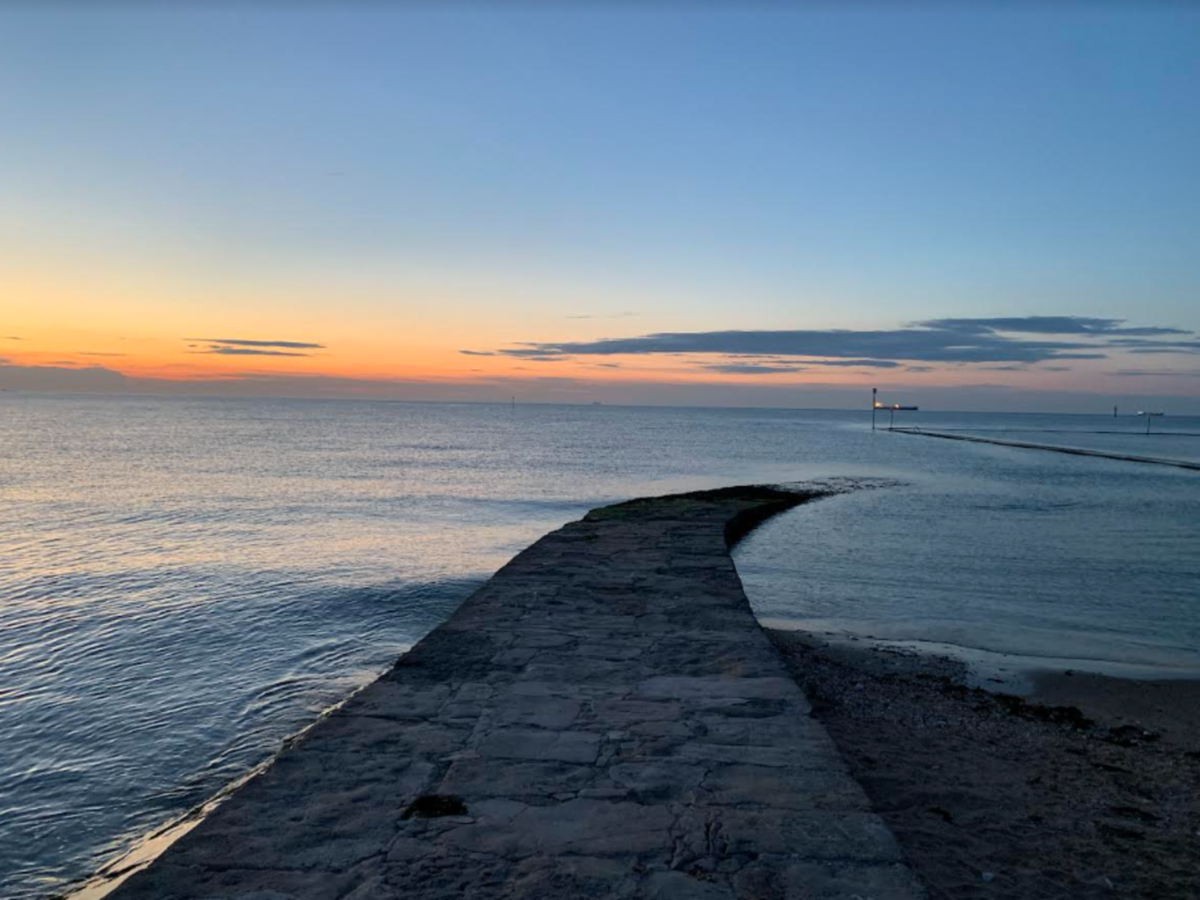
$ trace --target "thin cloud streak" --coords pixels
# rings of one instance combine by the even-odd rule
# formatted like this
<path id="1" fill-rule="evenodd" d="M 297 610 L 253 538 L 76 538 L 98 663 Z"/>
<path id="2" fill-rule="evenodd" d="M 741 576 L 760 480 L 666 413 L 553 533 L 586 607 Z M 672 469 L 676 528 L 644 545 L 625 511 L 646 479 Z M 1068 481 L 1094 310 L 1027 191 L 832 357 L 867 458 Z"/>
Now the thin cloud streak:
<path id="1" fill-rule="evenodd" d="M 217 346 L 208 349 L 187 351 L 194 354 L 207 355 L 250 356 L 277 357 L 294 357 L 309 358 L 311 354 L 299 352 L 280 350 L 257 349 L 248 347 Z"/>
<path id="2" fill-rule="evenodd" d="M 768 374 L 795 373 L 807 371 L 806 367 L 801 366 L 766 363 L 762 364 L 746 363 L 729 363 L 727 364 L 711 364 L 701 367 L 708 370 L 725 374 Z"/>
<path id="3" fill-rule="evenodd" d="M 325 349 L 325 345 L 314 342 L 283 340 L 235 339 L 201 338 L 185 338 L 184 340 L 200 343 L 189 343 L 189 353 L 205 355 L 232 356 L 287 357 L 310 357 L 314 355 L 308 351 Z M 200 349 L 198 344 L 208 344 L 207 348 Z"/>
<path id="4" fill-rule="evenodd" d="M 1191 335 L 1192 331 L 1171 327 L 1125 327 L 1125 319 L 1073 316 L 1027 316 L 1021 317 L 963 318 L 946 318 L 921 321 L 912 324 L 918 327 L 972 334 L 1005 332 L 1050 335 L 1072 335 L 1103 336 L 1116 334 L 1149 336 L 1156 335 Z"/>
<path id="5" fill-rule="evenodd" d="M 570 357 L 555 349 L 542 349 L 536 346 L 524 347 L 498 350 L 496 354 L 518 358 L 534 360 L 543 359 L 562 360 Z"/>
<path id="6" fill-rule="evenodd" d="M 1183 371 L 1167 369 L 1154 370 L 1150 369 L 1122 369 L 1105 373 L 1117 377 L 1177 377 L 1200 378 L 1200 371 Z"/>
<path id="7" fill-rule="evenodd" d="M 203 343 L 258 348 L 311 349 L 326 349 L 325 345 L 319 343 L 284 340 L 232 339 L 210 338 L 185 338 L 185 340 L 194 341 Z"/>
<path id="8" fill-rule="evenodd" d="M 1161 341 L 1130 338 L 1126 339 L 1115 339 L 1107 342 L 1109 346 L 1120 348 L 1132 354 L 1200 354 L 1200 340 L 1180 341 Z"/>
<path id="9" fill-rule="evenodd" d="M 860 367 L 886 369 L 899 368 L 901 364 L 893 360 L 873 359 L 847 359 L 843 360 L 805 360 L 806 365 L 833 367 Z"/>

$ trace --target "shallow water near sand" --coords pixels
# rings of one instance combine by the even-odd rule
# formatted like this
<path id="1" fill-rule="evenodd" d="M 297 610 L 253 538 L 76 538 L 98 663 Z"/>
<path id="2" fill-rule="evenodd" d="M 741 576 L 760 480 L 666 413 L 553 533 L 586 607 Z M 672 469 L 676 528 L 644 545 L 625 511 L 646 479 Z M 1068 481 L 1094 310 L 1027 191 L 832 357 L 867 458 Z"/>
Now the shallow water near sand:
<path id="1" fill-rule="evenodd" d="M 875 486 L 803 506 L 761 527 L 734 554 L 757 614 L 804 627 L 899 641 L 939 642 L 968 650 L 1129 666 L 1167 673 L 1200 673 L 1200 475 L 1180 469 L 870 431 L 869 413 L 162 398 L 115 398 L 3 394 L 0 402 L 0 777 L 0 897 L 29 898 L 53 894 L 149 830 L 187 810 L 273 753 L 284 737 L 384 669 L 520 548 L 593 507 L 636 496 L 740 483 L 839 479 Z M 921 413 L 903 424 L 1158 456 L 1200 460 L 1200 419 L 1155 420 L 1168 435 L 1144 437 L 1135 418 Z"/>

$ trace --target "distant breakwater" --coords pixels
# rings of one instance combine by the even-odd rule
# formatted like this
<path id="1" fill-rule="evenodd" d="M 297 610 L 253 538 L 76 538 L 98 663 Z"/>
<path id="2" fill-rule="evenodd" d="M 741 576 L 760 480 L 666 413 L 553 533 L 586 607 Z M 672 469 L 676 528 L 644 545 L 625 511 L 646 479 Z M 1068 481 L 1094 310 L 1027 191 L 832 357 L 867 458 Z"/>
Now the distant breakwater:
<path id="1" fill-rule="evenodd" d="M 540 540 L 517 556 L 379 679 L 306 731 L 147 867 L 130 875 L 112 869 L 116 900 L 269 897 L 323 900 L 465 896 L 480 898 L 869 896 L 897 900 L 922 896 L 890 833 L 875 813 L 752 614 L 728 550 L 757 523 L 821 494 L 749 486 L 649 499 L 599 509 Z"/>
<path id="2" fill-rule="evenodd" d="M 1167 466 L 1196 471 L 1200 471 L 1200 462 L 1129 454 L 1112 451 L 1098 450 L 983 437 L 972 435 L 956 434 L 909 427 L 895 427 L 887 430 L 904 434 L 1019 448 L 1039 450 L 1081 456 L 1097 457 L 1115 460 Z"/>

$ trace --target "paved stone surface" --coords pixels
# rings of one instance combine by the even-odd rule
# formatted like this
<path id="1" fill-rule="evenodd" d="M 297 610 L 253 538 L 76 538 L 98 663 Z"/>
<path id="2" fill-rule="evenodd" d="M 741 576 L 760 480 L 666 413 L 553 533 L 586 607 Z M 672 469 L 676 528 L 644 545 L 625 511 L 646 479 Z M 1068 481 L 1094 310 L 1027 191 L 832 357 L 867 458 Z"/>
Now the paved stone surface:
<path id="1" fill-rule="evenodd" d="M 498 898 L 825 898 L 901 900 L 922 896 L 890 833 L 874 813 L 750 612 L 727 547 L 757 521 L 809 498 L 768 489 L 741 488 L 622 504 L 598 510 L 548 536 L 520 554 L 384 676 L 298 738 L 277 759 L 151 865 L 116 888 L 115 899 L 368 900 L 445 897 Z"/>

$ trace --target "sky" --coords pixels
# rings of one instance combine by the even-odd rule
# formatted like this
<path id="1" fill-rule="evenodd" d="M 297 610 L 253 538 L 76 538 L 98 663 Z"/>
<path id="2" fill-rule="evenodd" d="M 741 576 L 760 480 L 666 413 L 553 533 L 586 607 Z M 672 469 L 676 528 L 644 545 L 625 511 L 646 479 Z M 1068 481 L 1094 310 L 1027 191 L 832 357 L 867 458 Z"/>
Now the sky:
<path id="1" fill-rule="evenodd" d="M 548 3 L 98 3 L 0 2 L 0 389 L 775 406 L 860 406 L 869 392 L 930 408 L 1101 411 L 1118 402 L 1200 414 L 1200 6 L 1190 4 Z"/>

